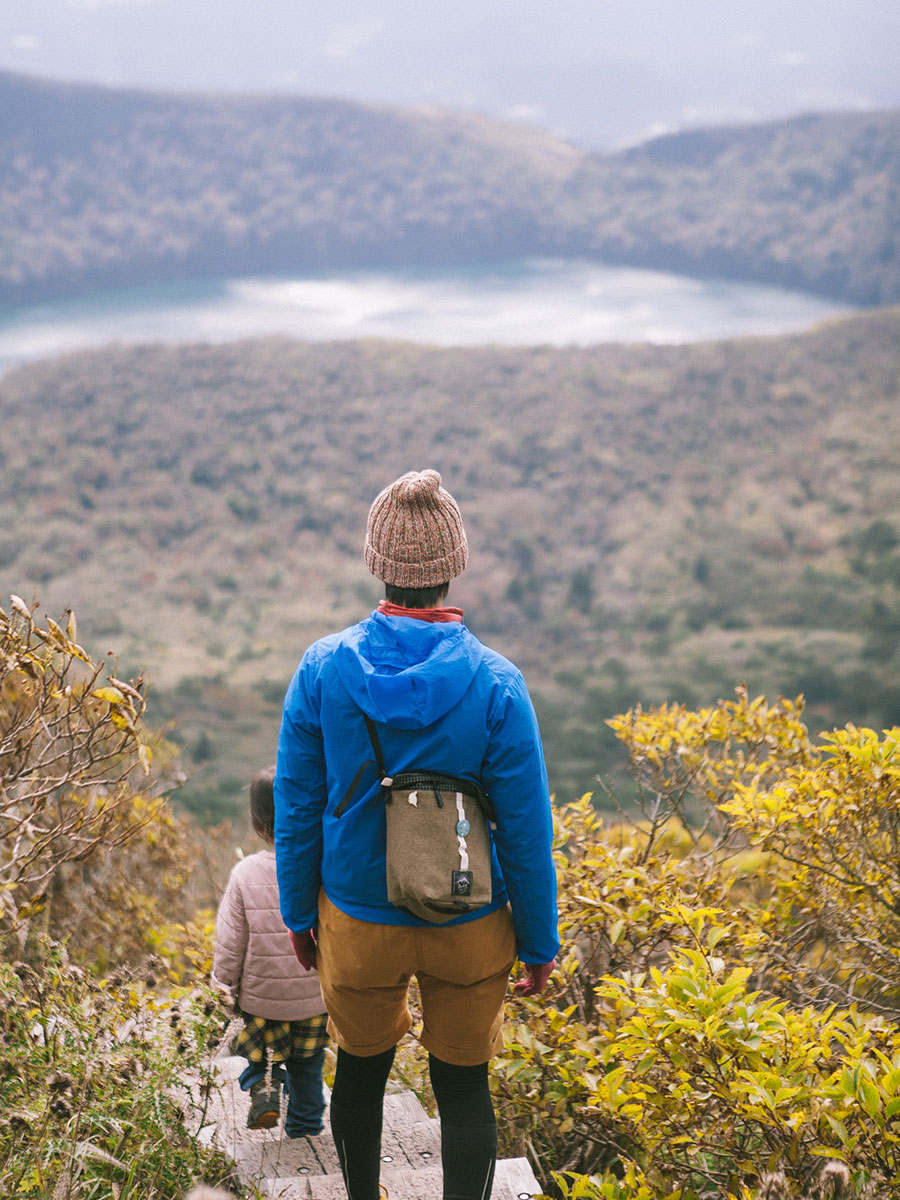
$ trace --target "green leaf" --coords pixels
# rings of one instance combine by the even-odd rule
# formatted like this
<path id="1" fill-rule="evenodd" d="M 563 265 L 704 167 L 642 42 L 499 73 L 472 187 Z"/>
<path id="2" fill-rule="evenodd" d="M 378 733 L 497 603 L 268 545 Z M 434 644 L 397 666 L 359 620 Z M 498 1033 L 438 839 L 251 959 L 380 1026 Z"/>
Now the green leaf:
<path id="1" fill-rule="evenodd" d="M 859 1084 L 859 1098 L 868 1116 L 874 1118 L 880 1111 L 880 1096 L 877 1088 L 872 1082 L 865 1078 L 861 1078 Z"/>

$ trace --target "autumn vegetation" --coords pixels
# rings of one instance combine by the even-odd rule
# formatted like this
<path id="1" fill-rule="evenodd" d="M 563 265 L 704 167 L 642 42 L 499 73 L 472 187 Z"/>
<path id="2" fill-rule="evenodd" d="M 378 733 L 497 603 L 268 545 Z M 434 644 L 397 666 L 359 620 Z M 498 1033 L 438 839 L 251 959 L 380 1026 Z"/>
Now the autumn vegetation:
<path id="1" fill-rule="evenodd" d="M 536 254 L 578 256 L 712 277 L 751 279 L 814 291 L 864 305 L 900 301 L 900 113 L 894 111 L 806 116 L 765 125 L 704 130 L 666 136 L 620 154 L 595 155 L 535 130 L 481 118 L 432 110 L 396 110 L 314 98 L 174 95 L 55 83 L 0 72 L 0 292 L 5 306 L 103 287 L 254 273 L 387 264 L 487 261 Z"/>
<path id="2" fill-rule="evenodd" d="M 587 796 L 559 814 L 559 847 L 567 952 L 552 1005 L 531 1004 L 509 1032 L 498 1088 L 506 1128 L 554 1176 L 563 1196 L 615 1200 L 670 1200 L 892 1197 L 900 1184 L 900 973 L 898 969 L 897 864 L 900 859 L 900 745 L 897 728 L 882 733 L 850 725 L 812 740 L 802 719 L 802 701 L 752 699 L 739 687 L 736 700 L 694 711 L 677 705 L 631 710 L 609 722 L 626 748 L 642 801 L 638 817 L 622 822 L 603 821 Z"/>
<path id="3" fill-rule="evenodd" d="M 228 1019 L 208 985 L 212 913 L 204 896 L 198 838 L 185 817 L 172 814 L 164 795 L 167 747 L 142 727 L 146 703 L 142 679 L 122 680 L 111 658 L 94 659 L 80 646 L 73 612 L 61 624 L 14 595 L 0 614 L 0 1129 L 0 1195 L 39 1200 L 161 1200 L 182 1196 L 198 1176 L 216 1182 L 230 1180 L 230 1164 L 195 1139 L 212 1076 L 210 1062 Z"/>
<path id="4" fill-rule="evenodd" d="M 626 753 L 638 800 L 612 819 L 601 814 L 590 793 L 558 810 L 556 843 L 564 949 L 548 994 L 538 1000 L 510 1000 L 504 1050 L 493 1074 L 504 1154 L 528 1154 L 549 1197 L 591 1200 L 890 1200 L 900 1183 L 900 977 L 896 896 L 900 841 L 900 738 L 850 724 L 813 738 L 804 722 L 802 698 L 769 703 L 738 686 L 735 699 L 695 710 L 676 704 L 630 709 L 608 722 Z M 26 1200 L 65 1196 L 151 1200 L 179 1195 L 200 1178 L 242 1192 L 226 1161 L 195 1138 L 215 1077 L 211 1064 L 229 1017 L 208 984 L 212 914 L 193 885 L 202 838 L 186 817 L 174 818 L 158 789 L 167 747 L 143 729 L 144 685 L 122 679 L 114 662 L 97 662 L 78 644 L 73 613 L 58 623 L 16 597 L 0 615 L 0 747 L 2 891 L 0 985 L 0 1187 Z M 424 1057 L 404 1053 L 398 1063 L 403 1079 L 428 1101 Z M 104 902 L 84 905 L 95 884 Z"/>

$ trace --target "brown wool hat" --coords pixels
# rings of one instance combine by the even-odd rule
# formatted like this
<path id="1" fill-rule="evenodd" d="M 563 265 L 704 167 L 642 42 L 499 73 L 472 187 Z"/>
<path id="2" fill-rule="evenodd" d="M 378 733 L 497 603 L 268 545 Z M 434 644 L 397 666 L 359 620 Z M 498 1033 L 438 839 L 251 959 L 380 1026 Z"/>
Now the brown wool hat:
<path id="1" fill-rule="evenodd" d="M 441 485 L 441 475 L 431 469 L 418 472 L 409 472 L 384 489 L 375 499 L 369 513 L 365 545 L 365 561 L 372 575 L 386 583 L 402 588 L 430 588 L 446 583 L 463 572 L 467 562 L 468 546 L 460 512 L 455 500 Z"/>

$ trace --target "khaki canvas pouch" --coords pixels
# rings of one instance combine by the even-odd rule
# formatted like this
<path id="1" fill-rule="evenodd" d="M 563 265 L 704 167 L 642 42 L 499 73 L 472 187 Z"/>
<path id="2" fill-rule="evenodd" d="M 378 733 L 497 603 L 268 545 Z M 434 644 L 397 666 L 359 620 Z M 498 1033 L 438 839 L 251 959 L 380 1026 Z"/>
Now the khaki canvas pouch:
<path id="1" fill-rule="evenodd" d="M 376 726 L 369 716 L 363 713 L 381 780 L 380 799 L 385 803 L 386 827 L 386 881 L 389 901 L 399 909 L 437 925 L 490 904 L 492 898 L 491 841 L 490 827 L 494 818 L 490 801 L 479 782 L 427 770 L 408 770 L 393 777 L 386 771 Z M 362 763 L 336 809 L 335 816 L 340 817 L 349 806 L 364 772 L 372 765 L 372 760 Z"/>
<path id="2" fill-rule="evenodd" d="M 388 898 L 395 906 L 432 923 L 441 923 L 489 904 L 492 898 L 491 859 L 491 835 L 480 788 L 471 782 L 425 771 L 408 773 L 383 780 L 386 805 L 386 865 Z"/>

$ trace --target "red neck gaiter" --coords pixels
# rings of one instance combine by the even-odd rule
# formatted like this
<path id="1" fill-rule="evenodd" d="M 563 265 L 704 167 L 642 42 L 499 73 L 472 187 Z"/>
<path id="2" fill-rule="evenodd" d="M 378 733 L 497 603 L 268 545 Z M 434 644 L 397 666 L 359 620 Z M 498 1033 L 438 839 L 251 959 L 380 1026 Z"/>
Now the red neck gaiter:
<path id="1" fill-rule="evenodd" d="M 463 610 L 454 607 L 446 606 L 431 608 L 410 608 L 394 604 L 386 600 L 380 600 L 377 611 L 383 615 L 397 617 L 410 617 L 428 622 L 463 622 Z"/>

